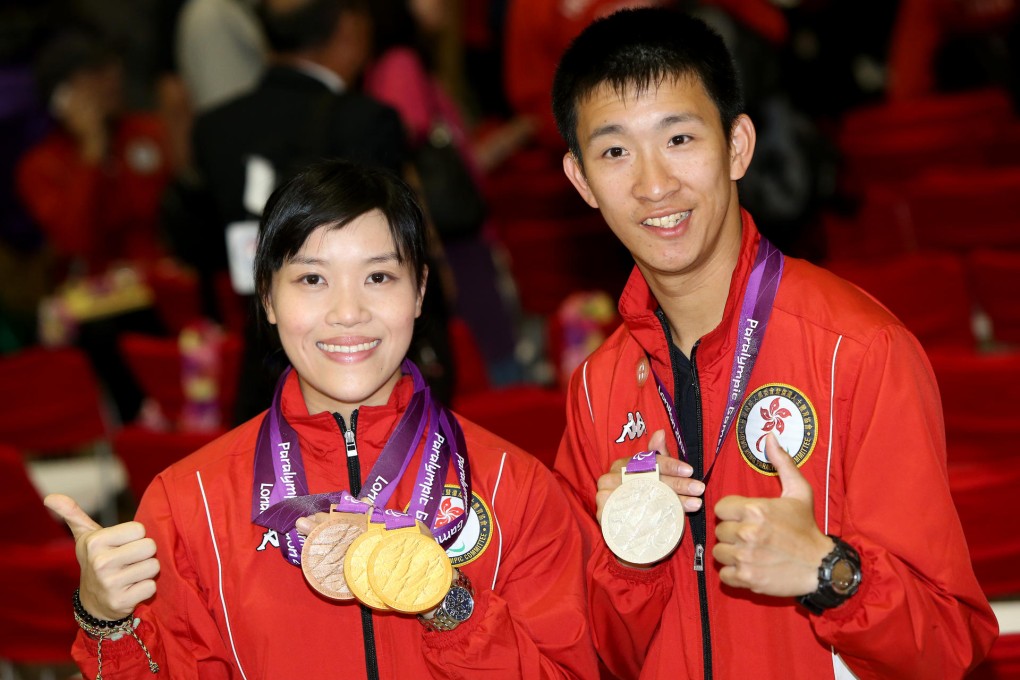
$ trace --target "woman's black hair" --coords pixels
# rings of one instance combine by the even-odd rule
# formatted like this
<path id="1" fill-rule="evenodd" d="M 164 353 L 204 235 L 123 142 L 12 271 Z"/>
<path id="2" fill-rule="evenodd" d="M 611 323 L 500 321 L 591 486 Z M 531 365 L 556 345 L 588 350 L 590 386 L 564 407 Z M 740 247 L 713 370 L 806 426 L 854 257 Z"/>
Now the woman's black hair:
<path id="1" fill-rule="evenodd" d="M 559 131 L 573 154 L 581 160 L 580 146 L 577 136 L 578 103 L 606 84 L 621 96 L 633 87 L 639 92 L 657 87 L 666 79 L 695 78 L 704 88 L 718 110 L 724 133 L 729 140 L 735 120 L 744 110 L 743 94 L 732 57 L 721 37 L 704 22 L 687 14 L 667 8 L 640 8 L 620 11 L 592 23 L 570 45 L 559 62 L 552 89 L 553 111 Z"/>
<path id="2" fill-rule="evenodd" d="M 433 40 L 422 31 L 410 8 L 410 0 L 373 0 L 370 6 L 373 23 L 373 50 L 376 58 L 395 47 L 407 47 L 414 50 L 427 69 L 431 69 L 433 65 Z"/>
<path id="3" fill-rule="evenodd" d="M 396 248 L 398 261 L 414 274 L 419 289 L 424 281 L 428 248 L 428 235 L 423 214 L 412 189 L 390 170 L 356 164 L 342 160 L 327 160 L 311 165 L 275 190 L 267 202 L 260 224 L 254 268 L 256 295 L 261 302 L 268 299 L 274 274 L 301 249 L 308 237 L 320 227 L 339 229 L 365 214 L 377 209 L 386 217 Z"/>

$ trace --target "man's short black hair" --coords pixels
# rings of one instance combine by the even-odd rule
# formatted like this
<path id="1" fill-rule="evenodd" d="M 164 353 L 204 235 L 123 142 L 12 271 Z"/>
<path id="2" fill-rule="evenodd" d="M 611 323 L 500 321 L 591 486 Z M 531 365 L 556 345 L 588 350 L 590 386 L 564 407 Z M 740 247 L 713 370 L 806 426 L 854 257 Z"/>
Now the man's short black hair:
<path id="1" fill-rule="evenodd" d="M 264 0 L 260 3 L 258 13 L 268 42 L 271 48 L 278 53 L 292 53 L 321 46 L 327 42 L 336 28 L 337 21 L 341 14 L 348 12 L 368 13 L 368 0 L 310 0 L 279 3 Z"/>
<path id="2" fill-rule="evenodd" d="M 728 139 L 734 122 L 744 109 L 743 96 L 733 59 L 721 37 L 704 22 L 685 13 L 663 8 L 640 8 L 620 11 L 592 23 L 571 44 L 560 59 L 552 89 L 553 110 L 558 129 L 573 154 L 580 160 L 581 153 L 577 135 L 578 103 L 606 84 L 622 95 L 633 87 L 640 91 L 657 87 L 667 79 L 698 78 L 718 110 L 723 128 Z"/>

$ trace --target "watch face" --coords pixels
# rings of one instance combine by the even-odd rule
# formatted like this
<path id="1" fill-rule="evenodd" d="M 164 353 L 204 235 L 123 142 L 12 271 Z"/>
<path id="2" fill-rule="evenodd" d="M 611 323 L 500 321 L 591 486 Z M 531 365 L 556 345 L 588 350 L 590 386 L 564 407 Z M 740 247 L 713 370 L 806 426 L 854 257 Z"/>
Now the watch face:
<path id="1" fill-rule="evenodd" d="M 448 615 L 459 623 L 467 620 L 472 614 L 474 605 L 473 598 L 470 592 L 466 589 L 459 587 L 454 587 L 449 592 L 443 603 L 442 607 Z"/>
<path id="2" fill-rule="evenodd" d="M 831 573 L 831 583 L 834 590 L 841 595 L 847 594 L 856 585 L 857 575 L 857 571 L 851 562 L 845 559 L 839 559 L 833 565 Z"/>

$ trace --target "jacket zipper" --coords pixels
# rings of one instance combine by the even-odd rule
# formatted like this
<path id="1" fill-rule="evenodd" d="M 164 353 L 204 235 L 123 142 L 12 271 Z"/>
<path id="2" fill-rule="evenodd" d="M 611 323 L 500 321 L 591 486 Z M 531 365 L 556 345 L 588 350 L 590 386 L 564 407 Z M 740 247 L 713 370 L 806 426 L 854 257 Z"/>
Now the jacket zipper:
<path id="1" fill-rule="evenodd" d="M 691 523 L 695 541 L 695 554 L 694 569 L 697 573 L 702 630 L 703 649 L 704 677 L 708 680 L 712 679 L 712 648 L 707 596 L 707 579 L 704 567 L 704 557 L 707 529 L 707 508 L 703 500 L 702 510 L 693 515 Z M 702 403 L 696 357 L 699 341 L 692 348 L 690 361 L 692 372 L 692 379 L 695 395 L 696 419 L 698 426 L 698 441 L 702 443 L 699 447 L 701 455 L 694 463 L 694 477 L 703 479 L 705 464 Z"/>
<path id="2" fill-rule="evenodd" d="M 335 419 L 344 438 L 345 444 L 348 476 L 351 495 L 356 497 L 360 494 L 362 483 L 360 464 L 356 445 L 355 434 L 358 415 L 358 411 L 354 410 L 351 415 L 350 430 L 346 427 L 343 417 L 338 413 L 334 413 Z M 368 680 L 379 680 L 378 662 L 374 637 L 374 624 L 371 607 L 360 604 L 367 676 Z"/>

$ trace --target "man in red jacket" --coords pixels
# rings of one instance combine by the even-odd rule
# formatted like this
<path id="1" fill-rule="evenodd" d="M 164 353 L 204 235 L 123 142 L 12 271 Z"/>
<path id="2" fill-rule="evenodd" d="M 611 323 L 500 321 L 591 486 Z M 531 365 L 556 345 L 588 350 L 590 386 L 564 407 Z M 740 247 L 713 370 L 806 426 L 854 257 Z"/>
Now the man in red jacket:
<path id="1" fill-rule="evenodd" d="M 588 535 L 588 596 L 593 633 L 604 664 L 620 677 L 910 678 L 961 677 L 984 657 L 996 634 L 996 622 L 974 576 L 947 482 L 944 434 L 938 391 L 923 350 L 901 323 L 859 289 L 804 261 L 785 257 L 758 233 L 752 217 L 739 206 L 737 186 L 755 151 L 755 128 L 743 109 L 732 60 L 720 38 L 698 20 L 664 9 L 623 11 L 591 25 L 574 41 L 560 62 L 552 94 L 557 124 L 569 148 L 563 170 L 587 203 L 598 210 L 635 259 L 636 267 L 619 301 L 624 324 L 574 372 L 569 391 L 568 426 L 556 464 Z M 641 516 L 664 518 L 639 527 Z M 657 450 L 654 460 L 636 454 Z"/>

